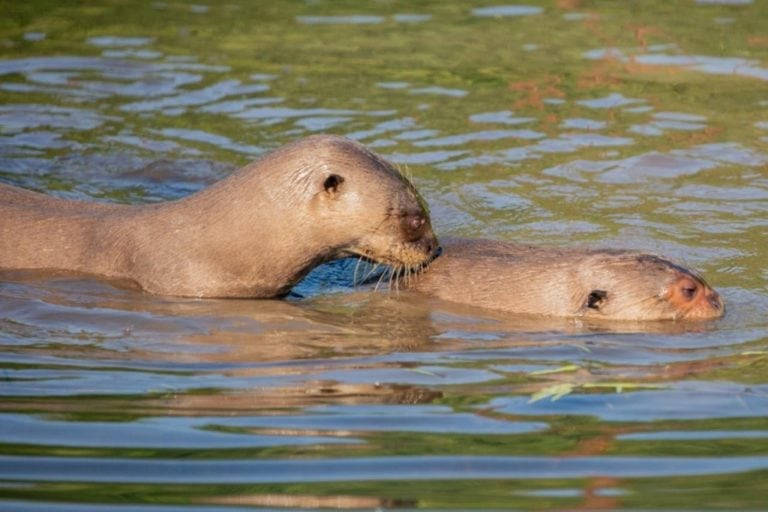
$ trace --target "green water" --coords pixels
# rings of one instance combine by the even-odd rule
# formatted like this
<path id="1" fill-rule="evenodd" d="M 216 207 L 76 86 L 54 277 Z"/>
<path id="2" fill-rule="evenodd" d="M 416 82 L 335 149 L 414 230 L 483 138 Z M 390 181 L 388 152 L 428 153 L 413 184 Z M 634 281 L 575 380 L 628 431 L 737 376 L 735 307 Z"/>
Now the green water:
<path id="1" fill-rule="evenodd" d="M 344 265 L 319 269 L 289 301 L 200 301 L 155 297 L 78 277 L 3 273 L 0 291 L 0 509 L 22 511 L 324 509 L 753 510 L 768 507 L 768 243 L 768 3 L 764 1 L 559 1 L 516 4 L 465 2 L 314 2 L 0 2 L 0 181 L 71 198 L 140 203 L 176 198 L 193 192 L 271 149 L 309 134 L 327 132 L 351 136 L 392 160 L 409 174 L 429 203 L 437 234 L 495 238 L 534 244 L 630 247 L 664 254 L 702 272 L 727 301 L 724 319 L 700 324 L 615 325 L 598 330 L 575 322 L 510 317 L 412 295 L 358 291 L 329 284 Z"/>

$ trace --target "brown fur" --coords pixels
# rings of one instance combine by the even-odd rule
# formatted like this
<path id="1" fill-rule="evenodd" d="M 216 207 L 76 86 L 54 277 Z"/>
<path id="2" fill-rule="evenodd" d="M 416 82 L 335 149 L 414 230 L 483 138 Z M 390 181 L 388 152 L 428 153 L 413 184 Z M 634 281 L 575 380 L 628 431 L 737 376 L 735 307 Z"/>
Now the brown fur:
<path id="1" fill-rule="evenodd" d="M 627 320 L 699 319 L 721 317 L 724 311 L 722 299 L 697 275 L 660 257 L 630 251 L 561 249 L 532 247 L 487 240 L 443 239 L 443 254 L 411 283 L 413 288 L 445 300 L 522 314 Z"/>
<path id="2" fill-rule="evenodd" d="M 283 295 L 316 264 L 354 253 L 380 262 L 407 267 L 419 266 L 429 260 L 437 246 L 425 207 L 413 186 L 386 161 L 352 140 L 331 136 L 314 136 L 284 147 L 239 170 L 227 178 L 187 198 L 153 205 L 121 205 L 65 200 L 0 184 L 0 269 L 41 269 L 71 271 L 133 281 L 151 293 L 199 297 L 271 297 Z"/>

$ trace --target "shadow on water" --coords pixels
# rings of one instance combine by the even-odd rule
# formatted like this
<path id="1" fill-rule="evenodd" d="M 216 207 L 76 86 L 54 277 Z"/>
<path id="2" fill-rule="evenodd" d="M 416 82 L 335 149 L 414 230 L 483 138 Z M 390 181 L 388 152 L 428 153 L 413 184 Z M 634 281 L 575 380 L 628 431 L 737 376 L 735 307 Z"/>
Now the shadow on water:
<path id="1" fill-rule="evenodd" d="M 353 287 L 356 261 L 345 260 L 321 266 L 283 300 L 199 300 L 151 296 L 124 285 L 78 276 L 5 271 L 0 279 L 0 509 L 27 511 L 159 511 L 324 509 L 719 510 L 761 509 L 768 494 L 768 305 L 765 231 L 768 224 L 768 125 L 766 15 L 764 1 L 649 2 L 630 8 L 620 3 L 564 1 L 482 7 L 469 2 L 310 3 L 114 3 L 97 7 L 36 0 L 9 5 L 0 27 L 0 181 L 68 198 L 133 203 L 172 200 L 194 192 L 275 147 L 311 133 L 330 132 L 354 137 L 401 166 L 428 200 L 437 234 L 504 239 L 523 243 L 633 248 L 664 254 L 700 271 L 725 297 L 728 312 L 721 321 L 694 323 L 586 323 L 578 320 L 516 317 L 436 300 L 382 285 Z"/>

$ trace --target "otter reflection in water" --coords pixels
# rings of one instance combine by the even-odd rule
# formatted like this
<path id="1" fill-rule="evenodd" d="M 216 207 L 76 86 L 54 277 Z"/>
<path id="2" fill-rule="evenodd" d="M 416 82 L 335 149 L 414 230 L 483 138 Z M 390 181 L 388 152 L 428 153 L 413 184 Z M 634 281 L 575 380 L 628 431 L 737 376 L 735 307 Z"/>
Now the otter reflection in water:
<path id="1" fill-rule="evenodd" d="M 487 240 L 443 239 L 443 254 L 430 264 L 422 273 L 407 280 L 406 286 L 444 300 L 521 314 L 618 320 L 687 320 L 720 318 L 724 312 L 724 304 L 720 296 L 698 275 L 661 257 L 631 251 L 540 248 Z"/>

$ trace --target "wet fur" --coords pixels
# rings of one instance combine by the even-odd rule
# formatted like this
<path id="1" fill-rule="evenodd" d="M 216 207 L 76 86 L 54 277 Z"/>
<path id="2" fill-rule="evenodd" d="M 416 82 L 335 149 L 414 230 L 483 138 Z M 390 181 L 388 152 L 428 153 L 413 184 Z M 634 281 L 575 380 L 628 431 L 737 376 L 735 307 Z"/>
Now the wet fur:
<path id="1" fill-rule="evenodd" d="M 135 281 L 142 289 L 159 294 L 201 297 L 273 297 L 283 295 L 316 264 L 353 253 L 386 263 L 417 265 L 430 257 L 437 243 L 428 224 L 417 236 L 401 227 L 399 219 L 407 215 L 427 215 L 413 186 L 390 164 L 354 141 L 334 136 L 313 136 L 284 147 L 247 166 L 198 193 L 182 199 L 158 204 L 133 206 L 65 200 L 0 184 L 0 269 L 28 269 L 61 270 Z M 331 174 L 341 179 L 327 182 Z"/>
<path id="2" fill-rule="evenodd" d="M 628 320 L 681 319 L 687 312 L 667 301 L 669 289 L 681 276 L 688 276 L 709 288 L 699 276 L 661 257 L 632 251 L 563 249 L 536 247 L 484 240 L 447 239 L 442 241 L 443 254 L 419 275 L 411 278 L 411 287 L 442 299 L 471 305 L 523 314 L 569 317 L 582 317 Z M 601 292 L 592 298 L 600 307 L 590 307 L 591 292 Z M 598 297 L 603 291 L 606 296 L 603 301 Z"/>

